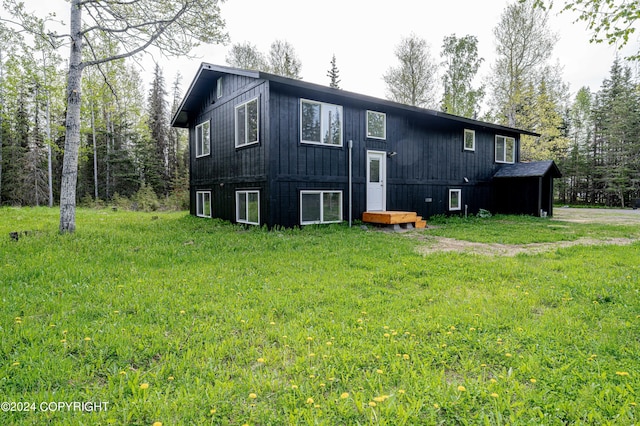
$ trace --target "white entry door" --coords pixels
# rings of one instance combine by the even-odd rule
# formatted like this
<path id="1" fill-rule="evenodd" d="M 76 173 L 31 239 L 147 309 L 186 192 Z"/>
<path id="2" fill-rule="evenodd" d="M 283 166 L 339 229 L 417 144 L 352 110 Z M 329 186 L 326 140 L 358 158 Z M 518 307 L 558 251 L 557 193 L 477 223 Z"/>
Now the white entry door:
<path id="1" fill-rule="evenodd" d="M 386 153 L 379 151 L 367 151 L 367 168 L 366 172 L 367 184 L 366 197 L 367 207 L 367 211 L 382 211 L 386 210 Z"/>

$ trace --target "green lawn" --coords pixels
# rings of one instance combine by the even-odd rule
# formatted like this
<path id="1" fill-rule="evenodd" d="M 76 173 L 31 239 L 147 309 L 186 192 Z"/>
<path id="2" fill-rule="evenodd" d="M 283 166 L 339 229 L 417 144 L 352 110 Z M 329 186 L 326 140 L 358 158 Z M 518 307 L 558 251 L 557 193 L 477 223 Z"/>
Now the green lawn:
<path id="1" fill-rule="evenodd" d="M 29 411 L 0 411 L 0 425 L 150 425 L 180 425 L 383 424 L 387 425 L 476 424 L 639 424 L 640 419 L 640 245 L 575 246 L 538 254 L 507 257 L 454 253 L 419 254 L 424 238 L 337 226 L 269 231 L 191 217 L 184 213 L 138 213 L 79 209 L 75 235 L 57 234 L 58 210 L 0 208 L 0 402 L 12 402 L 10 410 L 27 401 Z M 485 242 L 524 243 L 612 237 L 640 238 L 639 227 L 561 223 L 546 219 L 506 217 L 445 221 L 425 234 Z M 106 411 L 81 412 L 49 404 L 81 402 L 106 403 Z M 15 242 L 8 237 L 10 231 L 32 231 Z"/>

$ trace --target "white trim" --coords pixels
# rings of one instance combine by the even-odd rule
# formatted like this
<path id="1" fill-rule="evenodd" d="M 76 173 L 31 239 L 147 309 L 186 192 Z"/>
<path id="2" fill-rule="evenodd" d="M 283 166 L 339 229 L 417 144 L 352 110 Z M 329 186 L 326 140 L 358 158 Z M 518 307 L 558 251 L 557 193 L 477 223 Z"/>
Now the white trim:
<path id="1" fill-rule="evenodd" d="M 365 188 L 366 196 L 366 203 L 367 211 L 376 211 L 371 209 L 369 197 L 370 173 L 370 155 L 373 154 L 381 159 L 380 164 L 380 170 L 379 170 L 382 189 L 382 204 L 381 209 L 377 211 L 382 211 L 386 210 L 387 200 L 386 196 L 387 190 L 386 182 L 387 174 L 387 166 L 386 161 L 387 157 L 387 153 L 384 151 L 366 150 L 366 184 Z"/>
<path id="2" fill-rule="evenodd" d="M 300 224 L 303 225 L 317 224 L 340 223 L 343 221 L 343 190 L 300 190 Z M 319 213 L 320 221 L 303 221 L 302 215 L 303 209 L 303 202 L 302 202 L 304 194 L 318 194 L 320 197 L 320 209 Z M 335 194 L 339 194 L 339 220 L 329 221 L 324 219 L 324 213 L 323 198 L 324 194 Z"/>
<path id="3" fill-rule="evenodd" d="M 449 189 L 449 198 L 448 203 L 449 207 L 449 211 L 460 211 L 461 209 L 462 204 L 461 193 L 462 189 Z M 458 195 L 458 206 L 452 206 L 452 195 L 455 193 L 459 194 Z"/>
<path id="4" fill-rule="evenodd" d="M 200 217 L 211 218 L 212 216 L 211 195 L 211 191 L 196 191 L 196 216 Z M 205 194 L 208 198 L 208 202 L 209 210 L 207 215 L 204 209 L 205 204 L 206 206 L 205 198 Z M 202 200 L 201 202 L 200 196 L 202 196 Z M 202 211 L 202 213 L 199 212 Z"/>
<path id="5" fill-rule="evenodd" d="M 201 158 L 210 155 L 211 151 L 211 125 L 210 120 L 206 120 L 199 124 L 195 128 L 195 146 L 196 158 Z M 208 140 L 208 150 L 206 153 L 202 152 L 204 147 L 204 137 L 206 133 Z M 204 129 L 205 125 L 208 127 L 208 131 L 205 133 Z M 200 141 L 198 137 L 200 132 Z"/>
<path id="6" fill-rule="evenodd" d="M 494 148 L 495 148 L 494 158 L 496 163 L 504 163 L 511 164 L 515 163 L 516 146 L 516 142 L 514 137 L 510 137 L 501 135 L 495 135 L 495 144 Z M 499 159 L 497 153 L 498 155 L 498 138 L 503 138 L 504 148 L 503 152 L 504 152 L 503 158 Z M 513 144 L 512 153 L 512 157 L 509 161 L 507 158 L 507 141 L 511 141 Z"/>
<path id="7" fill-rule="evenodd" d="M 330 147 L 343 147 L 344 143 L 344 117 L 342 105 L 327 103 L 308 99 L 300 98 L 299 107 L 299 120 L 300 142 L 304 144 L 318 145 Z M 303 116 L 302 111 L 302 107 L 303 103 L 316 104 L 320 106 L 320 142 L 316 141 L 307 141 L 302 139 Z M 322 142 L 322 136 L 327 129 L 327 123 L 323 123 L 323 115 L 322 110 L 324 105 L 339 108 L 340 112 L 340 144 L 331 144 Z"/>
<path id="8" fill-rule="evenodd" d="M 475 131 L 470 129 L 464 129 L 463 136 L 463 150 L 468 151 L 475 151 L 476 139 L 475 135 Z M 466 142 L 468 132 L 469 133 L 473 136 L 472 143 L 472 147 L 468 149 Z"/>
<path id="9" fill-rule="evenodd" d="M 371 110 L 367 110 L 366 113 L 366 137 L 370 139 L 386 140 L 386 130 L 387 126 L 386 117 L 386 113 Z M 384 133 L 382 137 L 374 136 L 371 135 L 369 131 L 369 115 L 370 113 L 380 115 L 382 115 L 384 119 L 384 128 L 383 126 Z"/>
<path id="10" fill-rule="evenodd" d="M 260 123 L 260 108 L 259 97 L 255 97 L 241 104 L 237 105 L 234 109 L 234 131 L 235 147 L 239 148 L 259 143 Z M 248 111 L 248 105 L 253 102 L 256 102 L 256 131 L 256 141 L 248 141 L 248 124 L 249 122 L 247 113 Z M 238 127 L 238 111 L 243 107 L 245 116 L 244 121 L 245 121 L 244 125 L 245 143 L 239 143 L 238 136 L 239 136 L 237 131 Z"/>
<path id="11" fill-rule="evenodd" d="M 252 225 L 260 225 L 260 190 L 236 190 L 236 222 L 241 223 Z M 258 205 L 257 208 L 258 214 L 258 218 L 257 222 L 253 222 L 249 220 L 249 194 L 257 194 L 258 198 L 257 201 Z M 240 219 L 240 208 L 239 197 L 244 195 L 245 199 L 245 205 L 246 207 L 245 212 L 244 211 L 246 219 Z"/>

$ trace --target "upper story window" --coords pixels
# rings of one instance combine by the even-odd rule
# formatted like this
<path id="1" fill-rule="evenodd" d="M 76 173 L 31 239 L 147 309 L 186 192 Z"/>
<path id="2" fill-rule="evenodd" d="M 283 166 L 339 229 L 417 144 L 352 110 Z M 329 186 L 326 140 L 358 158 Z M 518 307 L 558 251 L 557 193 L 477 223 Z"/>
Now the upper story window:
<path id="1" fill-rule="evenodd" d="M 196 148 L 196 157 L 206 156 L 210 154 L 210 121 L 206 121 L 196 126 L 195 130 Z"/>
<path id="2" fill-rule="evenodd" d="M 221 98 L 223 94 L 223 88 L 222 81 L 222 77 L 221 77 L 217 79 L 216 84 L 216 96 L 217 98 Z"/>
<path id="3" fill-rule="evenodd" d="M 386 114 L 381 112 L 369 111 L 368 109 L 367 114 L 366 129 L 366 133 L 368 138 L 379 139 L 386 140 Z"/>
<path id="4" fill-rule="evenodd" d="M 515 163 L 515 138 L 511 137 L 502 136 L 496 135 L 495 142 L 495 161 L 498 163 Z"/>
<path id="5" fill-rule="evenodd" d="M 342 106 L 319 102 L 301 99 L 300 115 L 301 129 L 301 143 L 319 144 L 335 146 L 342 146 L 343 142 L 342 128 L 343 116 L 343 111 Z"/>
<path id="6" fill-rule="evenodd" d="M 258 143 L 259 139 L 259 124 L 258 97 L 240 105 L 235 108 L 235 146 L 240 147 L 252 144 Z"/>
<path id="7" fill-rule="evenodd" d="M 465 129 L 464 132 L 464 150 L 469 151 L 475 151 L 475 130 Z"/>

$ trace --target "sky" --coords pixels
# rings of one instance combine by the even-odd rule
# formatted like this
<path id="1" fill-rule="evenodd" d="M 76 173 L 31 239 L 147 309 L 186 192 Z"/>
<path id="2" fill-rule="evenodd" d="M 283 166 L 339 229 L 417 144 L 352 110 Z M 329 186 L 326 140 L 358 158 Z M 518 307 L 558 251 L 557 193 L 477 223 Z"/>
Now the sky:
<path id="1" fill-rule="evenodd" d="M 302 64 L 302 80 L 325 85 L 330 84 L 327 75 L 332 57 L 335 53 L 342 89 L 381 98 L 385 98 L 385 85 L 381 77 L 392 66 L 398 65 L 393 51 L 404 36 L 414 34 L 429 42 L 432 57 L 440 61 L 440 48 L 444 37 L 453 34 L 461 37 L 468 34 L 478 37 L 479 56 L 484 58 L 478 77 L 478 82 L 488 77 L 495 59 L 494 28 L 499 22 L 502 11 L 512 0 L 453 0 L 443 1 L 421 0 L 324 0 L 317 2 L 294 0 L 228 0 L 220 5 L 230 39 L 229 45 L 202 46 L 192 52 L 197 58 L 165 58 L 155 53 L 152 59 L 148 54 L 141 61 L 143 79 L 148 82 L 153 71 L 153 60 L 157 61 L 163 70 L 168 90 L 178 70 L 183 78 L 183 90 L 187 89 L 202 62 L 226 65 L 225 58 L 232 44 L 249 42 L 266 54 L 274 40 L 285 40 L 293 45 Z M 549 28 L 560 36 L 552 55 L 551 64 L 559 63 L 563 68 L 564 80 L 568 83 L 572 94 L 586 85 L 596 92 L 607 75 L 616 55 L 627 56 L 636 50 L 640 41 L 639 34 L 622 52 L 608 44 L 589 44 L 590 34 L 584 22 L 575 22 L 577 15 L 551 10 Z M 42 12 L 55 9 L 59 18 L 68 20 L 68 2 L 61 0 L 25 0 L 27 9 Z M 60 52 L 65 59 L 68 55 L 67 48 Z"/>

